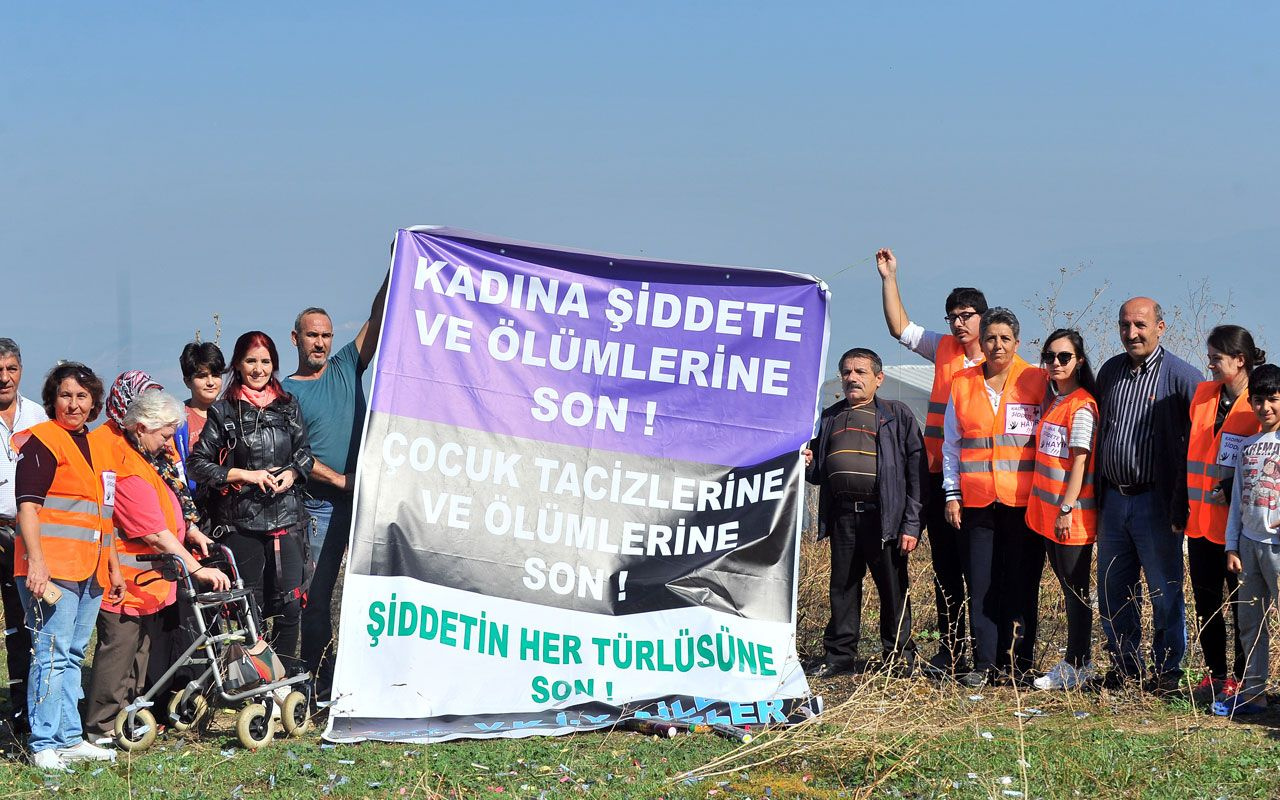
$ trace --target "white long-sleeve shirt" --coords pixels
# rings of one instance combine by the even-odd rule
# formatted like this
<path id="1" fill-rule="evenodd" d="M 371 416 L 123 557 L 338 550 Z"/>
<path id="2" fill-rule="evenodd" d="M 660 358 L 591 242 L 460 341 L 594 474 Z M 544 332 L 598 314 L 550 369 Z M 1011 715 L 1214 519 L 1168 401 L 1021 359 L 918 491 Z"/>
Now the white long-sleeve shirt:
<path id="1" fill-rule="evenodd" d="M 954 406 L 953 399 L 949 396 L 944 418 L 944 438 L 942 447 L 943 463 L 943 486 L 947 501 L 961 499 L 959 472 L 960 468 L 960 443 L 962 435 Z M 1002 396 L 1002 391 L 997 391 L 984 381 L 988 399 L 994 412 L 998 411 Z"/>
<path id="2" fill-rule="evenodd" d="M 1273 545 L 1280 544 L 1280 432 L 1261 432 L 1242 441 L 1237 463 L 1225 535 L 1227 551 L 1239 551 L 1239 541 L 1243 537 L 1259 543 Z"/>

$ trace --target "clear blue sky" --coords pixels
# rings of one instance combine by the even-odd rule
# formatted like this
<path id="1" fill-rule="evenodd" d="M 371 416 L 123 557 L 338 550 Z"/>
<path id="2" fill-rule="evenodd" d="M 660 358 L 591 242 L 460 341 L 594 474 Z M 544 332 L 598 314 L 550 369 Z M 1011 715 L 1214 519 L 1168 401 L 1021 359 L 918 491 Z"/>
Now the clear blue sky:
<path id="1" fill-rule="evenodd" d="M 24 345 L 28 396 L 56 357 L 83 359 L 110 378 L 123 366 L 146 368 L 177 387 L 176 354 L 198 327 L 210 336 L 212 312 L 222 313 L 225 345 L 243 330 L 260 326 L 285 346 L 292 317 L 302 305 L 327 305 L 344 337 L 354 335 L 385 267 L 395 228 L 434 222 L 542 242 L 656 257 L 801 270 L 833 279 L 833 349 L 870 344 L 895 363 L 913 360 L 885 334 L 871 253 L 882 244 L 896 248 L 912 316 L 938 325 L 947 288 L 971 282 L 1032 320 L 1026 305 L 1064 265 L 1091 264 L 1068 292 L 1075 302 L 1104 277 L 1112 281 L 1105 303 L 1144 291 L 1171 305 L 1204 276 L 1233 291 L 1234 319 L 1265 335 L 1277 303 L 1257 284 L 1274 278 L 1280 246 L 1280 71 L 1278 6 L 1263 4 L 940 4 L 564 3 L 348 4 L 312 3 L 33 3 L 8 6 L 0 35 L 0 262 L 3 266 L 1 332 Z M 121 285 L 132 312 L 131 357 L 122 364 Z"/>

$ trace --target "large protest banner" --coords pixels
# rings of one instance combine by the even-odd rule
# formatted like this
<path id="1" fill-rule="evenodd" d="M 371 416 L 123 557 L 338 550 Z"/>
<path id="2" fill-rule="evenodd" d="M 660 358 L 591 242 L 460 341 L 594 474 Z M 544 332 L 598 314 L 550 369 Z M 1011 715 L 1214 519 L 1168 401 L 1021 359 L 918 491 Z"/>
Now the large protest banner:
<path id="1" fill-rule="evenodd" d="M 800 451 L 811 435 L 826 346 L 828 291 L 816 278 L 787 272 L 671 263 L 556 249 L 451 229 L 424 227 L 399 231 L 361 456 L 329 729 L 330 740 L 384 739 L 438 741 L 461 737 L 549 734 L 604 727 L 626 715 L 752 726 L 805 717 L 812 699 L 795 654 L 794 621 L 803 472 Z"/>

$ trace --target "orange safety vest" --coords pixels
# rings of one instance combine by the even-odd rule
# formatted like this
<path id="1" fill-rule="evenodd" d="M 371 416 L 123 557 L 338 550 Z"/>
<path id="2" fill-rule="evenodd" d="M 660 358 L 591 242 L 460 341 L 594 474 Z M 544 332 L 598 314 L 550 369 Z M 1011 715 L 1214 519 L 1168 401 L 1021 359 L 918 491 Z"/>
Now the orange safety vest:
<path id="1" fill-rule="evenodd" d="M 1189 511 L 1186 533 L 1188 537 L 1205 538 L 1224 546 L 1230 497 L 1224 494 L 1216 496 L 1212 493 L 1222 479 L 1233 478 L 1242 440 L 1260 431 L 1260 425 L 1247 400 L 1247 393 L 1242 393 L 1228 413 L 1219 432 L 1215 434 L 1214 429 L 1222 383 L 1218 381 L 1206 381 L 1198 385 L 1190 407 L 1191 428 L 1189 438 L 1187 461 L 1187 479 Z"/>
<path id="2" fill-rule="evenodd" d="M 102 608 L 106 611 L 141 616 L 157 613 L 176 599 L 176 585 L 162 578 L 158 570 L 159 563 L 139 561 L 137 556 L 160 552 L 139 539 L 126 537 L 117 527 L 117 550 L 121 571 L 126 584 L 125 599 L 118 605 L 104 602 Z M 129 443 L 112 422 L 102 427 L 112 431 L 118 466 L 118 481 L 132 476 L 140 478 L 149 484 L 155 492 L 168 530 L 177 536 L 179 530 L 168 488 L 156 471 Z"/>
<path id="3" fill-rule="evenodd" d="M 945 412 L 950 394 L 953 377 L 957 372 L 965 368 L 965 350 L 952 335 L 946 335 L 938 342 L 935 358 L 934 377 L 928 405 L 924 431 L 924 437 L 930 473 L 940 473 L 942 469 L 942 445 L 943 441 Z"/>
<path id="4" fill-rule="evenodd" d="M 34 426 L 13 436 L 14 449 L 19 450 L 33 438 L 45 446 L 57 461 L 54 478 L 39 512 L 41 551 L 51 578 L 70 581 L 82 581 L 94 576 L 105 589 L 110 583 L 108 570 L 109 554 L 113 544 L 112 518 L 116 475 L 115 456 L 108 439 L 99 434 L 100 428 L 87 434 L 92 465 L 87 462 L 69 432 L 52 420 Z M 18 536 L 15 548 L 15 576 L 28 575 L 27 551 L 23 538 Z"/>
<path id="5" fill-rule="evenodd" d="M 1035 464 L 1035 432 L 1047 386 L 1047 374 L 1016 355 L 1008 374 L 998 409 L 993 412 L 986 389 L 983 368 L 980 364 L 955 373 L 952 384 L 952 400 L 961 432 L 959 474 L 962 506 L 983 507 L 996 502 L 1012 507 L 1026 507 L 1030 493 Z"/>
<path id="6" fill-rule="evenodd" d="M 1036 463 L 1030 496 L 1027 506 L 1026 522 L 1032 530 L 1053 541 L 1058 541 L 1053 529 L 1065 494 L 1073 458 L 1069 447 L 1071 422 L 1081 408 L 1091 408 L 1096 421 L 1100 414 L 1095 400 L 1084 388 L 1078 388 L 1046 413 L 1042 418 L 1037 429 Z M 1096 447 L 1097 434 L 1096 425 L 1081 489 L 1073 509 L 1069 538 L 1062 544 L 1083 545 L 1095 543 L 1097 530 L 1097 509 L 1092 455 Z"/>

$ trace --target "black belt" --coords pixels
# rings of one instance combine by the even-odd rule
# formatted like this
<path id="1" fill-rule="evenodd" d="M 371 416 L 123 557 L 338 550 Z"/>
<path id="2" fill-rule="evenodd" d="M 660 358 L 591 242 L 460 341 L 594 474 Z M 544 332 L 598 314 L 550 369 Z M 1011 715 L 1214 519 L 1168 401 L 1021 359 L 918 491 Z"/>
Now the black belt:
<path id="1" fill-rule="evenodd" d="M 1146 483 L 1126 484 L 1112 484 L 1112 488 L 1123 496 L 1130 497 L 1140 495 L 1154 488 L 1155 484 L 1151 482 Z"/>
<path id="2" fill-rule="evenodd" d="M 872 499 L 838 498 L 840 510 L 848 512 L 859 513 L 865 513 L 877 511 L 879 508 L 878 500 Z"/>

